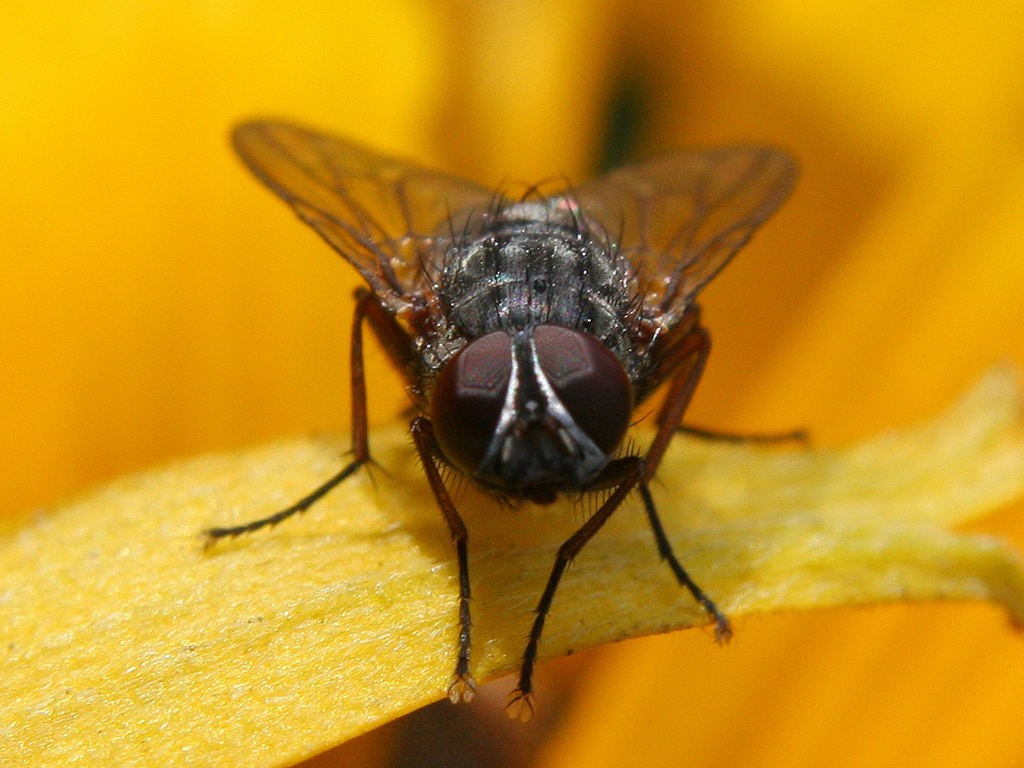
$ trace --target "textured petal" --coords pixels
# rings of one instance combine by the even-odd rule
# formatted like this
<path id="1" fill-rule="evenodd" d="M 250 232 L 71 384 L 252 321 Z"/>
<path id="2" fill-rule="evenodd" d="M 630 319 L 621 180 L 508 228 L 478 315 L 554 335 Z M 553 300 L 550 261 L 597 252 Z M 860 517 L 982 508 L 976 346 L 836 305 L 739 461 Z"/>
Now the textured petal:
<path id="1" fill-rule="evenodd" d="M 113 761 L 165 767 L 185 760 L 204 765 L 267 766 L 291 763 L 443 695 L 455 652 L 456 567 L 446 533 L 400 427 L 375 434 L 376 455 L 389 474 L 360 475 L 301 518 L 204 552 L 200 532 L 210 525 L 246 519 L 297 497 L 337 467 L 337 441 L 322 439 L 281 443 L 232 455 L 205 457 L 121 479 L 59 509 L 8 524 L 0 544 L 0 623 L 5 654 L 0 662 L 0 721 L 12 764 L 110 765 Z M 840 451 L 786 451 L 679 440 L 667 458 L 656 495 L 679 556 L 695 577 L 732 615 L 896 600 L 983 599 L 999 601 L 1017 622 L 1024 622 L 1024 574 L 1018 554 L 992 537 L 950 533 L 942 525 L 974 517 L 1019 495 L 1024 483 L 1024 445 L 1012 372 L 998 369 L 937 420 Z M 658 560 L 643 516 L 635 504 L 625 507 L 578 558 L 555 602 L 541 656 L 558 656 L 601 643 L 694 625 L 705 620 Z M 459 496 L 470 529 L 476 617 L 475 674 L 484 679 L 513 668 L 555 550 L 581 516 L 560 507 L 511 511 L 468 491 Z"/>

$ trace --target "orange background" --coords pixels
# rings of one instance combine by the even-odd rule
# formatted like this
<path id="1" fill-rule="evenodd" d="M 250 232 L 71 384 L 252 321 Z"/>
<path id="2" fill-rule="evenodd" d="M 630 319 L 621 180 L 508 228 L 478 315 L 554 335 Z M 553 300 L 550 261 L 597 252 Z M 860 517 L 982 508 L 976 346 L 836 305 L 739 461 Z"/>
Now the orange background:
<path id="1" fill-rule="evenodd" d="M 716 349 L 692 410 L 694 422 L 729 429 L 763 430 L 807 426 L 822 445 L 848 440 L 934 413 L 996 359 L 1024 360 L 1024 21 L 1016 3 L 731 0 L 708 4 L 468 0 L 348 2 L 85 2 L 39 7 L 7 1 L 0 8 L 0 485 L 4 514 L 48 505 L 96 482 L 169 459 L 348 425 L 347 338 L 354 274 L 244 172 L 225 146 L 229 125 L 253 113 L 288 116 L 493 184 L 504 178 L 582 177 L 596 165 L 615 88 L 641 95 L 637 154 L 694 143 L 752 139 L 784 144 L 800 157 L 804 175 L 795 197 L 703 297 Z M 764 618 L 741 623 L 735 645 L 724 652 L 695 632 L 630 643 L 547 669 L 553 686 L 570 686 L 561 724 L 525 753 L 545 766 L 1007 765 L 1024 763 L 1024 642 L 991 607 L 949 605 Z M 376 351 L 371 356 L 373 419 L 383 420 L 404 406 L 399 380 Z M 387 758 L 389 741 L 380 738 L 319 759 L 318 765 Z M 1020 504 L 985 524 L 1024 545 Z"/>

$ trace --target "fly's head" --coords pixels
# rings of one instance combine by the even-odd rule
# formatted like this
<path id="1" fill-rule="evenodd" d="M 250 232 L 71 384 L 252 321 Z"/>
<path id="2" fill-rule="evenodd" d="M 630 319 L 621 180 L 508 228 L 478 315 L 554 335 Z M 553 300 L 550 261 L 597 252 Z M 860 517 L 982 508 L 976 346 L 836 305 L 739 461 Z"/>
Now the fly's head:
<path id="1" fill-rule="evenodd" d="M 600 340 L 584 332 L 548 323 L 519 332 L 495 331 L 470 342 L 443 366 L 431 397 L 430 416 L 440 449 L 455 467 L 484 485 L 505 495 L 541 503 L 552 503 L 559 492 L 583 489 L 595 479 L 610 460 L 628 430 L 633 406 L 632 385 L 621 362 Z"/>

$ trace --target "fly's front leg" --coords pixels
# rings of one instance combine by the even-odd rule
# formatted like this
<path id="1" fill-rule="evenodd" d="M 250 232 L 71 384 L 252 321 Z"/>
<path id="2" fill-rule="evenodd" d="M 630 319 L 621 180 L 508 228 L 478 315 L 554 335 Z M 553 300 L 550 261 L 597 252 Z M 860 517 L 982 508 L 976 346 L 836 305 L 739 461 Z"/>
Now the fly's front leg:
<path id="1" fill-rule="evenodd" d="M 715 624 L 715 638 L 718 643 L 725 643 L 731 638 L 732 632 L 729 621 L 716 605 L 692 579 L 677 558 L 666 535 L 647 483 L 643 481 L 639 487 L 649 522 L 653 531 L 660 556 L 668 564 L 680 585 L 686 588 Z"/>
<path id="2" fill-rule="evenodd" d="M 645 457 L 647 464 L 646 482 L 654 475 L 674 435 L 677 431 L 703 372 L 710 350 L 711 343 L 709 334 L 703 327 L 695 326 L 686 331 L 680 340 L 672 346 L 664 367 L 670 371 L 671 381 L 668 392 L 657 415 L 657 431 Z"/>
<path id="3" fill-rule="evenodd" d="M 692 397 L 710 351 L 710 337 L 705 329 L 694 323 L 673 348 L 671 359 L 667 361 L 669 370 L 674 370 L 669 391 L 657 417 L 658 429 L 646 456 L 645 472 L 639 483 L 639 488 L 660 555 L 669 565 L 680 584 L 688 590 L 714 623 L 716 640 L 723 643 L 731 637 L 732 631 L 728 620 L 715 604 L 691 578 L 677 558 L 666 535 L 649 488 L 649 482 L 655 473 L 674 434 L 678 431 L 680 422 Z"/>
<path id="4" fill-rule="evenodd" d="M 350 364 L 351 374 L 352 434 L 352 459 L 342 470 L 307 495 L 288 507 L 272 515 L 236 526 L 211 528 L 206 531 L 206 547 L 210 546 L 218 540 L 227 537 L 235 537 L 277 524 L 297 513 L 304 512 L 320 499 L 369 461 L 366 391 L 363 359 L 362 326 L 368 307 L 377 299 L 371 292 L 360 292 L 353 315 Z"/>
<path id="5" fill-rule="evenodd" d="M 532 692 L 532 677 L 543 628 L 561 578 L 569 564 L 619 507 L 645 474 L 645 461 L 636 456 L 619 459 L 605 469 L 611 474 L 625 477 L 601 506 L 559 549 L 545 588 L 535 611 L 535 617 L 523 656 L 517 688 L 511 693 L 506 708 L 509 718 L 525 722 L 531 719 L 534 713 L 534 704 Z"/>
<path id="6" fill-rule="evenodd" d="M 440 452 L 429 420 L 424 417 L 417 417 L 410 423 L 410 431 L 433 493 L 447 525 L 456 551 L 459 571 L 459 634 L 458 651 L 455 671 L 447 692 L 449 699 L 454 703 L 471 701 L 476 692 L 475 682 L 469 671 L 471 636 L 470 600 L 471 596 L 468 561 L 468 531 L 449 495 L 437 466 L 436 457 Z"/>

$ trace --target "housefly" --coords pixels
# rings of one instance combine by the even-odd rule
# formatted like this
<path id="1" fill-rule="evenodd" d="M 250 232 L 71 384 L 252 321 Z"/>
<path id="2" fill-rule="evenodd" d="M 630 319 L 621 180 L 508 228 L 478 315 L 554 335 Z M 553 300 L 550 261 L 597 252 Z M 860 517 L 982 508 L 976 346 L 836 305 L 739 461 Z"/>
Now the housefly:
<path id="1" fill-rule="evenodd" d="M 509 717 L 527 719 L 533 714 L 532 676 L 543 628 L 564 569 L 630 494 L 639 491 L 660 555 L 713 622 L 718 639 L 730 636 L 729 621 L 676 560 L 648 486 L 681 422 L 711 349 L 695 297 L 788 196 L 797 176 L 794 159 L 779 149 L 748 144 L 684 151 L 614 171 L 594 181 L 545 196 L 535 187 L 515 196 L 373 152 L 346 140 L 283 122 L 259 121 L 240 125 L 233 133 L 234 146 L 247 166 L 358 271 L 368 285 L 358 290 L 352 326 L 352 459 L 338 474 L 286 509 L 246 524 L 208 530 L 208 541 L 255 531 L 304 511 L 370 460 L 361 336 L 366 322 L 404 377 L 416 409 L 409 430 L 457 554 L 459 573 L 459 632 L 454 674 L 447 693 L 452 702 L 471 699 L 476 689 L 470 670 L 470 585 L 467 529 L 444 483 L 443 469 L 452 468 L 502 499 L 548 504 L 561 494 L 601 493 L 597 508 L 558 551 L 526 641 L 517 687 L 508 700 Z M 634 413 L 663 383 L 667 392 L 657 411 L 655 435 L 644 452 L 622 445 Z"/>

